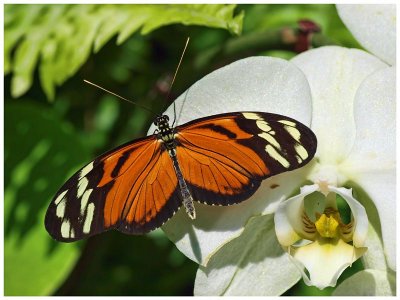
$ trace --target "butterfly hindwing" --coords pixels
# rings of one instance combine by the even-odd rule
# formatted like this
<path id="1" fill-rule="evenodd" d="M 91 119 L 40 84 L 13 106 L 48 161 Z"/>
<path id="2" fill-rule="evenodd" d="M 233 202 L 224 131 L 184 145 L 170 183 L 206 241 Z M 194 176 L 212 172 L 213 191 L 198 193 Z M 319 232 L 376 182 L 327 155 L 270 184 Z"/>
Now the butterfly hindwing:
<path id="1" fill-rule="evenodd" d="M 154 135 L 122 145 L 100 156 L 80 170 L 67 181 L 57 193 L 53 199 L 46 214 L 45 225 L 48 232 L 57 240 L 68 242 L 81 239 L 113 228 L 133 234 L 141 234 L 152 230 L 160 226 L 174 214 L 179 207 L 179 202 L 176 177 L 174 173 L 172 163 L 169 158 L 167 152 L 163 150 Z"/>
<path id="2" fill-rule="evenodd" d="M 317 144 L 315 136 L 311 130 L 299 122 L 287 117 L 275 114 L 256 112 L 235 112 L 198 119 L 178 127 L 176 139 L 178 160 L 181 165 L 183 174 L 193 195 L 194 200 L 215 205 L 229 205 L 240 202 L 250 197 L 258 188 L 262 180 L 274 175 L 299 168 L 309 162 L 315 153 Z"/>
<path id="3" fill-rule="evenodd" d="M 121 182 L 125 189 L 118 189 L 121 198 L 127 192 L 129 194 L 123 208 L 118 210 L 119 214 L 123 216 L 117 230 L 131 234 L 136 234 L 145 233 L 159 227 L 171 217 L 178 210 L 181 205 L 181 201 L 179 197 L 180 192 L 177 186 L 177 178 L 174 171 L 172 162 L 167 151 L 162 151 L 158 141 L 158 149 L 161 153 L 151 158 L 142 158 L 146 163 L 145 167 L 141 169 L 140 173 L 136 172 L 132 169 L 127 176 L 129 179 L 127 184 Z M 118 203 L 119 196 L 116 200 Z"/>

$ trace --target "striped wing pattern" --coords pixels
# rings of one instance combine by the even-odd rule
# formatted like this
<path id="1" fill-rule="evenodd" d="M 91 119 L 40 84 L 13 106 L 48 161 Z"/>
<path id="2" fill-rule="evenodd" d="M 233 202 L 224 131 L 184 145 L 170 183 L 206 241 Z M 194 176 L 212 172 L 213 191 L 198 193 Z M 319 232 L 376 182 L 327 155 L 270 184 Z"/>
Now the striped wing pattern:
<path id="1" fill-rule="evenodd" d="M 141 234 L 152 230 L 160 226 L 178 210 L 180 203 L 177 187 L 177 181 L 170 158 L 153 135 L 143 139 L 128 143 L 100 156 L 80 170 L 67 181 L 55 196 L 48 209 L 45 219 L 45 227 L 52 237 L 59 241 L 70 242 L 94 235 L 110 229 L 114 229 L 133 234 Z"/>
<path id="2" fill-rule="evenodd" d="M 155 134 L 147 137 L 129 142 L 100 156 L 81 169 L 66 182 L 56 194 L 47 211 L 45 219 L 45 227 L 54 239 L 65 242 L 70 242 L 94 235 L 110 229 L 114 229 L 130 234 L 143 234 L 161 226 L 180 208 L 182 202 L 176 174 L 167 150 Z M 207 117 L 195 120 L 175 128 L 176 155 L 184 178 L 195 201 L 212 205 L 230 205 L 248 199 L 266 178 L 301 167 L 308 163 L 315 154 L 317 143 L 316 138 L 312 131 L 304 125 L 290 118 L 275 114 L 256 112 L 234 112 Z"/>
<path id="3" fill-rule="evenodd" d="M 315 154 L 317 142 L 315 136 L 311 130 L 304 125 L 290 118 L 275 114 L 255 112 L 238 112 L 218 115 L 211 119 L 208 117 L 190 122 L 180 127 L 176 139 L 178 143 L 177 151 L 183 174 L 193 195 L 194 200 L 211 205 L 230 205 L 248 199 L 258 188 L 263 180 L 271 176 L 302 167 L 310 161 Z"/>

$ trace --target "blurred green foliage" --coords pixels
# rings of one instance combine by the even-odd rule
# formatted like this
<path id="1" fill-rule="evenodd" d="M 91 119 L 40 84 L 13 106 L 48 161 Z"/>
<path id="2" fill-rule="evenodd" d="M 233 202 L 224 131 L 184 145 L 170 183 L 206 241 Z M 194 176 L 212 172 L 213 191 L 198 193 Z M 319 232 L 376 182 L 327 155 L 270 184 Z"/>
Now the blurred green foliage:
<path id="1" fill-rule="evenodd" d="M 51 240 L 43 233 L 44 217 L 47 207 L 47 202 L 53 195 L 53 187 L 61 184 L 81 164 L 89 157 L 87 150 L 79 140 L 71 127 L 64 124 L 60 118 L 55 115 L 53 110 L 41 104 L 27 103 L 8 103 L 5 108 L 5 204 L 4 208 L 5 216 L 5 275 L 5 295 L 45 295 L 53 292 L 66 278 L 79 256 L 79 249 L 77 244 L 61 244 Z"/>
<path id="2" fill-rule="evenodd" d="M 190 35 L 191 41 L 172 91 L 171 99 L 175 98 L 202 76 L 232 60 L 249 55 L 271 55 L 289 58 L 297 54 L 285 47 L 266 42 L 262 49 L 249 47 L 236 53 L 212 50 L 222 47 L 230 47 L 232 41 L 257 33 L 263 35 L 283 27 L 295 27 L 299 19 L 311 19 L 321 26 L 323 35 L 336 44 L 348 47 L 360 47 L 338 18 L 334 5 L 107 5 L 9 5 L 5 6 L 4 27 L 5 81 L 5 294 L 11 295 L 191 295 L 197 266 L 181 254 L 159 229 L 145 236 L 129 236 L 114 232 L 108 232 L 79 243 L 65 245 L 52 241 L 43 225 L 44 214 L 52 197 L 65 180 L 77 169 L 101 153 L 127 141 L 145 135 L 153 116 L 140 108 L 129 104 L 83 83 L 83 79 L 87 79 L 147 107 L 156 112 L 162 112 L 169 104 L 166 95 L 186 38 Z M 315 289 L 305 287 L 301 282 L 285 294 L 290 295 L 302 295 L 315 294 Z M 199 60 L 203 63 L 202 69 L 194 64 Z M 330 294 L 330 290 L 324 290 L 319 295 Z"/>
<path id="3" fill-rule="evenodd" d="M 18 97 L 24 94 L 31 86 L 33 73 L 38 63 L 41 83 L 44 90 L 49 99 L 54 99 L 55 86 L 61 84 L 78 70 L 87 59 L 93 48 L 94 52 L 99 51 L 113 36 L 118 35 L 117 44 L 121 44 L 134 33 L 140 29 L 142 34 L 147 34 L 158 28 L 169 24 L 180 23 L 187 25 L 193 24 L 219 28 L 225 28 L 238 35 L 241 30 L 242 14 L 233 17 L 234 5 L 92 5 L 75 5 L 5 5 L 5 73 L 12 72 L 11 92 L 14 97 Z M 16 53 L 11 57 L 12 50 Z"/>

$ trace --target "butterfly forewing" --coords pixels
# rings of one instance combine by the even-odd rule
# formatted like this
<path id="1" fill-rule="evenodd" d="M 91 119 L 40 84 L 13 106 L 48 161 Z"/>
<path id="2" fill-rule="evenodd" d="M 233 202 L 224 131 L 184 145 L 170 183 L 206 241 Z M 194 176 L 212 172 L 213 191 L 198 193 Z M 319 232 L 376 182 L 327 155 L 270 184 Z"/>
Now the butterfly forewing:
<path id="1" fill-rule="evenodd" d="M 177 190 L 177 183 L 172 164 L 167 154 L 154 135 L 146 138 L 127 143 L 100 156 L 80 170 L 65 183 L 57 193 L 50 205 L 46 214 L 45 223 L 46 229 L 54 239 L 67 242 L 81 239 L 113 228 L 133 234 L 141 234 L 152 230 L 160 226 L 176 212 L 180 206 Z"/>
<path id="2" fill-rule="evenodd" d="M 275 175 L 298 168 L 308 163 L 315 154 L 317 142 L 315 136 L 311 130 L 299 122 L 287 117 L 275 114 L 256 112 L 236 112 L 198 119 L 178 127 L 176 140 L 178 144 L 177 151 L 179 161 L 182 167 L 182 171 L 195 200 L 209 204 L 220 205 L 228 205 L 240 202 L 250 197 L 258 188 L 262 180 Z"/>

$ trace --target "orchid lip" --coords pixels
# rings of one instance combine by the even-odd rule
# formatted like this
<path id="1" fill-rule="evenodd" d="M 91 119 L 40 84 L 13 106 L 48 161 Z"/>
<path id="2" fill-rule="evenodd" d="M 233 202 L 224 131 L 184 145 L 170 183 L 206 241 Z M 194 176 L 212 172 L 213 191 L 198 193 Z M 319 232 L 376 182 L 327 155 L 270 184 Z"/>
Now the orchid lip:
<path id="1" fill-rule="evenodd" d="M 309 186 L 304 186 L 299 195 L 295 196 L 280 204 L 275 215 L 275 230 L 279 241 L 301 273 L 306 284 L 316 286 L 321 289 L 330 286 L 335 286 L 338 278 L 346 268 L 365 253 L 368 248 L 362 247 L 366 238 L 366 232 L 368 228 L 368 221 L 365 210 L 352 196 L 351 190 L 336 187 L 329 185 L 323 186 L 327 189 L 322 192 L 319 183 Z M 315 192 L 323 194 L 326 199 L 323 212 L 315 211 L 313 216 L 309 216 L 306 212 L 305 197 Z M 335 201 L 337 193 L 349 204 L 352 216 L 351 220 L 346 225 L 342 220 Z"/>

